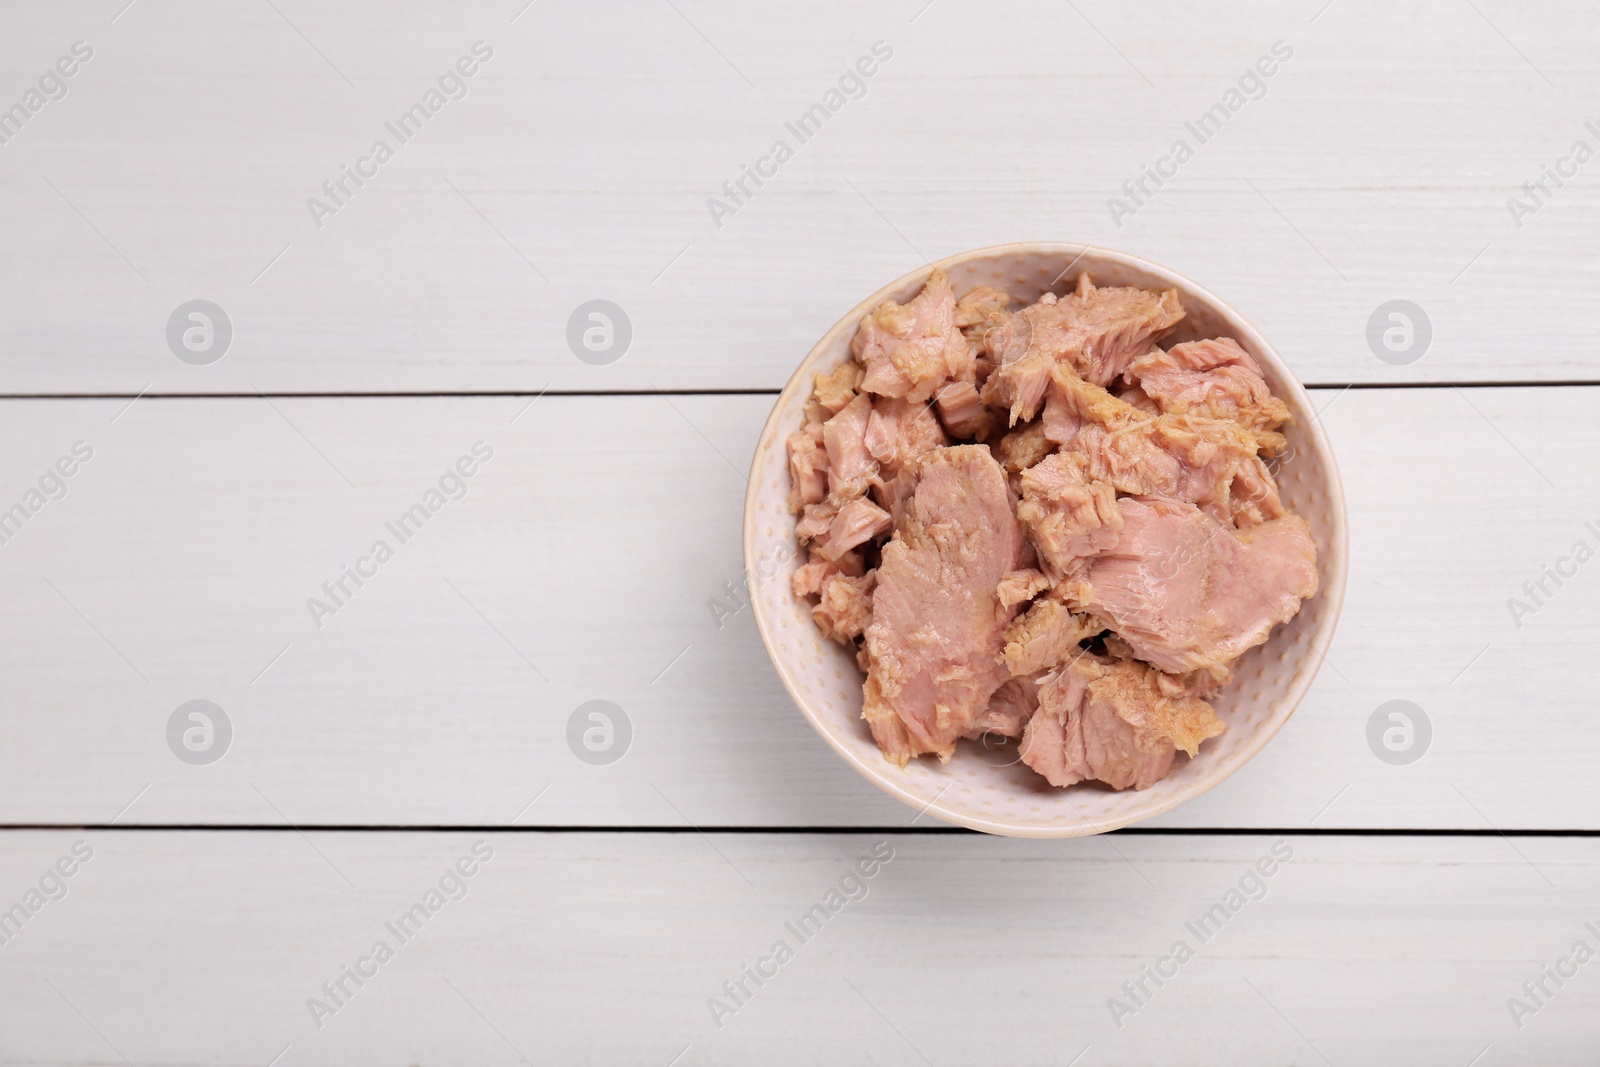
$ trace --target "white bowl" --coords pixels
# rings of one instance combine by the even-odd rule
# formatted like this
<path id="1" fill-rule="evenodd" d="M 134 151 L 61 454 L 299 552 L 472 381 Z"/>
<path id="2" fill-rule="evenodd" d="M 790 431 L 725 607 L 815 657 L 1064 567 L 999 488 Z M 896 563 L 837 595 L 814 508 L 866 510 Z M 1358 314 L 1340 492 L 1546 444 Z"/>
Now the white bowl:
<path id="1" fill-rule="evenodd" d="M 911 272 L 868 297 L 839 320 L 807 354 L 779 396 L 759 438 L 745 502 L 744 549 L 756 623 L 778 674 L 802 713 L 840 756 L 876 786 L 914 808 L 952 823 L 990 833 L 1024 837 L 1068 837 L 1104 832 L 1163 813 L 1221 782 L 1257 753 L 1289 718 L 1318 671 L 1341 610 L 1347 567 L 1347 517 L 1337 466 L 1308 397 L 1283 359 L 1248 321 L 1213 294 L 1161 266 L 1125 253 L 1076 244 L 1018 243 L 963 252 Z M 863 315 L 885 300 L 908 301 L 937 267 L 946 270 L 958 295 L 983 282 L 1030 304 L 1047 291 L 1067 292 L 1079 271 L 1088 270 L 1097 285 L 1132 285 L 1154 290 L 1176 289 L 1187 314 L 1170 341 L 1230 335 L 1259 361 L 1272 391 L 1286 402 L 1294 418 L 1285 428 L 1290 450 L 1278 468 L 1283 503 L 1308 521 L 1319 550 L 1320 590 L 1290 623 L 1276 627 L 1269 641 L 1241 656 L 1233 679 L 1213 704 L 1229 729 L 1206 743 L 1192 761 L 1180 755 L 1168 777 L 1148 789 L 1115 791 L 1090 782 L 1060 790 L 1015 760 L 1015 749 L 962 742 L 948 765 L 926 756 L 901 768 L 882 757 L 861 717 L 863 676 L 851 651 L 823 637 L 811 618 L 809 603 L 793 595 L 789 578 L 801 561 L 795 540 L 795 518 L 785 506 L 790 486 L 785 440 L 800 427 L 815 373 L 829 371 L 850 358 L 849 344 Z"/>

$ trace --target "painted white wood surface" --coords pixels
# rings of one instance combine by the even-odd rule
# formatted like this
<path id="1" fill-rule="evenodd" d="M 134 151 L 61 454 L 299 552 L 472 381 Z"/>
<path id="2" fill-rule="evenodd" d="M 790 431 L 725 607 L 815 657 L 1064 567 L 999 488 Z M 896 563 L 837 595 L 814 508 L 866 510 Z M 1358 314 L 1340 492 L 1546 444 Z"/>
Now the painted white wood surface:
<path id="1" fill-rule="evenodd" d="M 409 391 L 778 387 L 816 337 L 865 294 L 927 258 L 1010 240 L 1079 240 L 1136 251 L 1191 275 L 1256 319 L 1309 383 L 1600 378 L 1589 325 L 1600 306 L 1590 235 L 1598 204 L 1590 170 L 1581 170 L 1518 227 L 1506 201 L 1591 134 L 1593 7 L 1574 2 L 1314 0 L 1293 3 L 1078 5 L 901 0 L 889 5 L 720 6 L 695 0 L 588 5 L 558 2 L 270 4 L 106 1 L 9 8 L 0 37 L 0 103 L 10 105 L 77 39 L 95 48 L 94 59 L 0 151 L 0 389 L 7 393 Z M 319 230 L 305 205 L 480 38 L 495 58 Z M 716 227 L 705 202 L 752 164 L 879 39 L 894 57 L 806 144 L 732 217 Z M 199 296 L 221 304 L 237 331 L 230 354 L 213 367 L 186 367 L 166 350 L 163 327 L 176 305 Z M 1420 363 L 1397 369 L 1372 356 L 1365 326 L 1376 305 L 1399 297 L 1419 302 L 1433 322 L 1434 343 Z M 594 297 L 619 302 L 634 323 L 630 352 L 607 368 L 580 363 L 564 342 L 568 315 Z M 1185 130 L 1280 39 L 1294 56 L 1204 145 Z M 1106 201 L 1185 136 L 1196 153 L 1137 215 L 1114 224 Z"/>
<path id="2" fill-rule="evenodd" d="M 1582 941 L 1600 942 L 1600 846 L 1592 839 L 1450 839 L 1128 836 L 1052 842 L 914 835 L 391 834 L 384 833 L 6 832 L 0 839 L 0 899 L 10 904 L 80 838 L 94 855 L 0 952 L 0 1053 L 9 1064 L 176 1063 L 313 1065 L 363 1063 L 615 1063 L 1140 1064 L 1182 1063 L 1575 1065 L 1592 1063 L 1600 962 L 1589 961 L 1517 1028 L 1506 1002 Z M 494 854 L 405 944 L 386 929 L 481 839 Z M 876 847 L 893 857 L 806 943 L 787 930 Z M 706 1002 L 783 938 L 794 955 L 718 1029 Z M 1106 1002 L 1182 940 L 1195 954 L 1118 1029 Z M 318 1028 L 307 1002 L 385 938 L 397 951 Z M 1204 943 L 1189 929 L 1276 848 L 1289 858 Z"/>
<path id="3" fill-rule="evenodd" d="M 906 812 L 848 771 L 811 731 L 776 681 L 747 612 L 717 617 L 743 573 L 738 534 L 747 462 L 770 396 L 516 398 L 19 400 L 0 403 L 0 508 L 12 502 L 77 439 L 93 443 L 95 457 L 0 552 L 0 587 L 11 623 L 0 651 L 0 702 L 9 709 L 0 754 L 0 821 L 8 823 L 207 823 L 360 825 L 886 826 Z M 1596 643 L 1600 572 L 1588 563 L 1518 628 L 1505 603 L 1600 522 L 1590 488 L 1600 471 L 1593 388 L 1316 390 L 1344 474 L 1352 519 L 1352 577 L 1341 627 L 1313 691 L 1286 729 L 1237 777 L 1161 821 L 1203 827 L 1600 828 L 1592 686 L 1583 667 Z M 221 705 L 236 729 L 228 754 L 212 766 L 187 766 L 166 748 L 165 725 L 178 704 L 201 697 Z M 564 741 L 568 716 L 588 699 L 614 700 L 630 716 L 634 737 L 623 760 L 602 768 L 580 763 Z M 1412 766 L 1387 766 L 1367 748 L 1367 719 L 1390 699 L 1414 700 L 1433 722 L 1431 749 Z M 495 451 L 456 500 L 403 546 L 384 529 L 480 439 Z M 397 555 L 318 629 L 306 602 L 382 537 Z"/>
<path id="4" fill-rule="evenodd" d="M 0 824 L 112 823 L 117 829 L 0 832 L 0 1063 L 205 1063 L 1013 1063 L 1576 1064 L 1592 1062 L 1600 963 L 1589 963 L 1518 1029 L 1505 1003 L 1600 924 L 1596 839 L 1293 836 L 1294 860 L 1120 1030 L 1106 1006 L 1281 839 L 1272 834 L 1139 835 L 1053 843 L 895 833 L 915 816 L 857 779 L 813 736 L 774 679 L 746 611 L 713 617 L 743 572 L 737 536 L 745 466 L 770 396 L 659 396 L 657 389 L 777 388 L 812 341 L 867 292 L 930 257 L 1009 240 L 1079 240 L 1131 250 L 1195 277 L 1255 319 L 1317 393 L 1343 469 L 1352 517 L 1352 578 L 1342 627 L 1315 689 L 1285 731 L 1235 779 L 1155 824 L 1174 827 L 1600 829 L 1592 684 L 1599 579 L 1587 563 L 1518 628 L 1505 603 L 1600 525 L 1592 388 L 1339 390 L 1344 383 L 1597 381 L 1593 162 L 1517 226 L 1506 200 L 1595 131 L 1594 8 L 1526 0 L 1073 4 L 714 5 L 703 0 L 433 4 L 102 0 L 0 11 L 0 110 L 81 39 L 96 54 L 0 153 L 0 394 L 120 394 L 116 399 L 0 401 L 0 513 L 81 439 L 95 455 L 0 551 Z M 479 839 L 496 855 L 353 1000 L 316 1029 L 306 1004 Z M 720 1030 L 705 1004 L 882 839 L 896 858 Z M 305 204 L 481 38 L 495 57 L 319 230 Z M 735 216 L 715 226 L 705 204 L 880 39 L 894 56 Z M 1280 39 L 1295 54 L 1149 204 L 1117 226 L 1106 204 Z M 495 456 L 319 630 L 305 604 L 480 439 Z M 873 827 L 869 834 L 142 831 L 127 825 Z M 236 333 L 225 359 L 201 368 L 174 359 L 163 334 L 173 308 L 196 297 L 221 303 Z M 195 697 L 223 705 L 237 733 L 220 763 L 190 767 L 166 748 L 168 715 Z M 567 750 L 568 715 L 597 697 L 625 708 L 635 735 L 620 763 L 588 767 Z M 1388 699 L 1415 700 L 1434 725 L 1426 757 L 1394 768 L 1367 749 L 1367 718 Z M 595 297 L 622 305 L 635 335 L 620 362 L 590 367 L 568 350 L 568 316 Z M 1419 363 L 1391 367 L 1369 350 L 1367 317 L 1396 297 L 1422 305 L 1435 335 Z M 538 391 L 548 388 L 644 396 L 166 400 L 132 395 Z M 13 938 L 3 916 L 81 838 L 95 855 Z"/>

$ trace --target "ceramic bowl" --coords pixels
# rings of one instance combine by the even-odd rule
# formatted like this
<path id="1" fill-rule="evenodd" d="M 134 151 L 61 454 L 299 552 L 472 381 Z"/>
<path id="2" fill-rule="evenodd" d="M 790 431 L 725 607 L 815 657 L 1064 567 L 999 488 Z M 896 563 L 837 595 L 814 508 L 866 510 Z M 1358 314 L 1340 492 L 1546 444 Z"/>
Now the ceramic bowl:
<path id="1" fill-rule="evenodd" d="M 1021 837 L 1068 837 L 1103 832 L 1156 816 L 1214 787 L 1258 753 L 1289 718 L 1317 673 L 1339 617 L 1347 567 L 1347 520 L 1338 469 L 1313 407 L 1287 363 L 1252 324 L 1217 296 L 1167 268 L 1125 253 L 1076 244 L 1020 243 L 963 252 L 910 272 L 864 299 L 823 335 L 798 366 L 773 407 L 755 451 L 745 506 L 744 549 L 756 624 L 779 676 L 806 719 L 839 756 L 880 789 L 930 816 L 984 832 Z M 1285 430 L 1290 448 L 1275 466 L 1284 504 L 1309 522 L 1319 550 L 1320 590 L 1290 623 L 1276 627 L 1269 641 L 1245 654 L 1214 706 L 1229 728 L 1190 760 L 1180 754 L 1169 776 L 1146 790 L 1113 791 L 1092 781 L 1061 790 L 1016 761 L 1015 746 L 963 741 L 948 765 L 926 755 L 901 768 L 882 757 L 861 717 L 863 676 L 851 651 L 823 637 L 811 619 L 809 603 L 793 595 L 789 577 L 803 560 L 795 542 L 795 518 L 785 506 L 790 486 L 785 439 L 800 428 L 815 374 L 830 371 L 850 357 L 849 344 L 863 315 L 885 300 L 908 301 L 936 267 L 949 273 L 958 296 L 980 283 L 1003 289 L 1025 304 L 1047 292 L 1068 293 L 1080 271 L 1088 271 L 1097 285 L 1177 290 L 1187 316 L 1165 343 L 1219 336 L 1234 337 L 1260 364 L 1272 391 L 1286 402 L 1293 416 Z"/>

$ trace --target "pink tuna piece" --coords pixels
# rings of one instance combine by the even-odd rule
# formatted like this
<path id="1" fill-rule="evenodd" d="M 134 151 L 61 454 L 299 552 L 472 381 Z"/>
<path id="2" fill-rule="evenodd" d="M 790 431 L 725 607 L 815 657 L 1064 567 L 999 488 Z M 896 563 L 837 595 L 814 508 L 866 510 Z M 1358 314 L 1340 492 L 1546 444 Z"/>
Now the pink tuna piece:
<path id="1" fill-rule="evenodd" d="M 1016 570 L 1024 541 L 1003 472 L 985 445 L 942 448 L 916 461 L 916 487 L 906 502 L 894 539 L 884 546 L 865 644 L 868 672 L 863 713 L 887 758 L 901 763 L 921 753 L 935 753 L 946 761 L 1008 675 L 1000 659 L 1002 632 L 1016 609 L 1003 608 L 996 590 L 1007 573 Z"/>
<path id="2" fill-rule="evenodd" d="M 1243 531 L 1230 530 L 1190 503 L 1158 498 L 1125 498 L 1117 502 L 1124 524 L 1117 544 L 1091 561 L 1067 592 L 1070 607 L 1106 619 L 1140 659 L 1161 670 L 1177 674 L 1224 664 L 1266 639 L 1274 626 L 1295 616 L 1302 600 L 1315 594 L 1318 587 L 1315 545 L 1304 520 L 1290 514 Z"/>

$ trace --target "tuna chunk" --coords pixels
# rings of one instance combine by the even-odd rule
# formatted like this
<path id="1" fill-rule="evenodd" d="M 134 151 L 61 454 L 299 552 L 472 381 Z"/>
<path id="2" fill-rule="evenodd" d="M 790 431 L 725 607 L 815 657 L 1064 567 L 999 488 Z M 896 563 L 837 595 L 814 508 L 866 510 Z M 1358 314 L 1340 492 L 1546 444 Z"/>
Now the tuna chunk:
<path id="1" fill-rule="evenodd" d="M 1283 435 L 1270 429 L 1246 426 L 1234 420 L 1212 418 L 1197 412 L 1188 412 L 1181 415 L 1142 409 L 1129 401 L 1139 399 L 1139 390 L 1129 389 L 1123 397 L 1114 396 L 1104 388 L 1083 378 L 1071 367 L 1059 366 L 1051 374 L 1044 422 L 1047 438 L 1059 444 L 1070 444 L 1086 425 L 1097 425 L 1112 431 L 1129 431 L 1141 428 L 1204 427 L 1224 429 L 1253 446 L 1252 451 L 1269 452 L 1279 450 L 1286 443 Z"/>
<path id="2" fill-rule="evenodd" d="M 1243 526 L 1283 515 L 1276 488 L 1259 457 L 1260 451 L 1281 448 L 1283 436 L 1271 430 L 1252 430 L 1237 422 L 1194 415 L 1148 414 L 1062 367 L 1054 373 L 1042 421 L 1046 436 L 1086 458 L 1085 474 L 1092 480 L 1107 482 L 1124 494 L 1170 498 L 1194 502 L 1227 524 L 1242 516 Z"/>
<path id="3" fill-rule="evenodd" d="M 1015 739 L 1021 738 L 1026 724 L 1038 707 L 1037 683 L 1033 678 L 1011 678 L 995 691 L 986 710 L 977 718 L 972 729 L 965 736 L 976 741 L 986 734 Z"/>
<path id="4" fill-rule="evenodd" d="M 1255 360 L 1231 337 L 1182 343 L 1166 351 L 1157 348 L 1133 361 L 1126 374 L 1167 413 L 1196 415 L 1239 422 L 1251 429 L 1275 430 L 1290 418 L 1286 404 L 1271 393 Z"/>
<path id="5" fill-rule="evenodd" d="M 983 403 L 976 387 L 969 382 L 959 381 L 942 386 L 936 395 L 939 415 L 948 431 L 958 438 L 980 439 L 988 435 L 993 417 Z"/>
<path id="6" fill-rule="evenodd" d="M 827 492 L 828 458 L 822 443 L 822 428 L 820 423 L 812 423 L 787 438 L 791 478 L 789 505 L 791 512 L 800 513 L 806 505 L 821 503 Z"/>
<path id="7" fill-rule="evenodd" d="M 879 465 L 884 479 L 891 478 L 907 463 L 946 444 L 948 440 L 938 420 L 927 404 L 893 398 L 879 400 L 873 404 L 864 439 L 866 448 Z"/>
<path id="8" fill-rule="evenodd" d="M 884 546 L 865 644 L 868 672 L 863 713 L 887 758 L 900 763 L 926 752 L 948 761 L 959 738 L 970 730 L 1008 675 L 1000 659 L 1002 633 L 1014 610 L 1002 607 L 997 590 L 1002 579 L 1016 567 L 1024 542 L 1002 470 L 984 445 L 942 448 L 915 461 L 916 487 L 904 506 L 894 538 Z"/>
<path id="9" fill-rule="evenodd" d="M 1038 709 L 1028 721 L 1019 751 L 1022 761 L 1057 786 L 1068 786 L 1094 778 L 1118 789 L 1146 788 L 1166 776 L 1180 746 L 1193 756 L 1202 741 L 1221 733 L 1225 727 L 1207 704 L 1195 697 L 1170 696 L 1162 691 L 1157 673 L 1136 662 L 1085 656 L 1039 680 Z"/>
<path id="10" fill-rule="evenodd" d="M 1263 462 L 1257 456 L 1239 460 L 1228 486 L 1226 510 L 1233 524 L 1242 529 L 1284 516 L 1287 512 L 1282 504 L 1277 484 Z"/>
<path id="11" fill-rule="evenodd" d="M 1253 525 L 1285 514 L 1277 488 L 1256 451 L 1260 438 L 1233 421 L 1207 419 L 1192 416 L 1164 416 L 1155 427 L 1154 438 L 1181 464 L 1177 493 L 1149 493 L 1145 495 L 1167 495 L 1194 503 L 1223 524 Z"/>
<path id="12" fill-rule="evenodd" d="M 1184 316 L 1175 290 L 1159 294 L 1132 287 L 1095 288 L 1086 275 L 1080 275 L 1077 291 L 1059 299 L 1048 293 L 1037 303 L 1013 315 L 997 317 L 985 337 L 987 352 L 998 368 L 986 384 L 987 402 L 1009 408 L 1012 426 L 1037 414 L 1055 366 L 1065 363 L 1086 380 L 1104 386 L 1123 374 L 1133 359 L 1147 352 L 1155 341 L 1171 330 Z"/>
<path id="13" fill-rule="evenodd" d="M 888 300 L 864 317 L 850 348 L 864 370 L 860 389 L 885 397 L 904 397 L 915 402 L 924 402 L 945 382 L 970 371 L 975 354 L 955 323 L 955 303 L 948 276 L 941 270 L 934 271 L 918 295 L 905 306 Z"/>
<path id="14" fill-rule="evenodd" d="M 1113 430 L 1090 423 L 1077 430 L 1070 445 L 1063 446 L 1063 453 L 1080 455 L 1085 478 L 1097 483 L 1105 483 L 1124 494 L 1180 497 L 1183 493 L 1185 468 L 1179 457 L 1166 447 L 1167 441 L 1159 426 L 1150 424 Z"/>
<path id="15" fill-rule="evenodd" d="M 1067 447 L 1074 446 L 1079 435 L 1087 428 L 1097 426 L 1107 430 L 1122 431 L 1136 428 L 1153 420 L 1154 415 L 1141 411 L 1123 399 L 1114 396 L 1103 388 L 1086 382 L 1069 367 L 1053 372 L 1047 384 L 1047 397 L 1040 420 L 1043 434 L 1050 442 Z"/>
<path id="16" fill-rule="evenodd" d="M 1078 643 L 1102 630 L 1098 622 L 1072 613 L 1060 602 L 1052 599 L 1042 599 L 1008 625 L 1002 636 L 1004 644 L 1002 658 L 1007 668 L 1013 675 L 1026 676 L 1057 667 L 1067 660 L 1082 653 Z"/>
<path id="17" fill-rule="evenodd" d="M 797 599 L 819 595 L 828 578 L 840 574 L 852 577 L 861 577 L 864 572 L 864 562 L 860 552 L 845 552 L 837 559 L 829 560 L 813 552 L 808 553 L 808 562 L 796 568 L 791 577 L 791 588 Z"/>
<path id="18" fill-rule="evenodd" d="M 1082 339 L 1072 350 L 1073 366 L 1084 379 L 1105 386 L 1122 375 L 1133 358 L 1144 353 L 1183 319 L 1184 312 L 1175 289 L 1158 293 L 1134 287 L 1095 288 L 1086 272 L 1078 276 L 1076 291 L 1065 301 L 1073 305 L 1074 325 Z"/>
<path id="19" fill-rule="evenodd" d="M 829 523 L 826 531 L 816 536 L 812 548 L 823 559 L 837 560 L 847 552 L 887 532 L 891 525 L 890 514 L 864 496 L 849 501 L 840 507 Z"/>
<path id="20" fill-rule="evenodd" d="M 960 298 L 955 307 L 954 324 L 958 327 L 968 327 L 984 324 L 991 316 L 1006 311 L 1012 299 L 1008 293 L 985 285 L 979 285 Z"/>
<path id="21" fill-rule="evenodd" d="M 1194 697 L 1207 701 L 1214 699 L 1233 676 L 1233 662 L 1177 675 L 1157 671 L 1155 677 L 1163 694 L 1173 698 Z M 1133 648 L 1116 633 L 1105 633 L 1101 639 L 1107 655 L 1113 658 L 1133 661 L 1138 658 Z"/>
<path id="22" fill-rule="evenodd" d="M 905 504 L 910 499 L 917 483 L 914 464 L 902 468 L 891 478 L 876 485 L 873 490 L 873 497 L 890 515 L 892 528 L 900 528 Z"/>
<path id="23" fill-rule="evenodd" d="M 1020 497 L 1021 489 L 1020 473 L 1035 465 L 1056 450 L 1056 444 L 1046 437 L 1042 422 L 1036 419 L 1013 429 L 1001 436 L 997 444 L 997 456 L 1008 475 L 1008 483 Z"/>
<path id="24" fill-rule="evenodd" d="M 866 395 L 858 395 L 822 425 L 822 436 L 828 462 L 829 495 L 839 503 L 864 495 L 878 472 L 878 464 L 869 450 L 865 440 L 872 409 L 871 402 Z"/>
<path id="25" fill-rule="evenodd" d="M 821 585 L 819 602 L 812 609 L 813 618 L 824 636 L 848 646 L 855 638 L 860 637 L 870 620 L 872 607 L 872 589 L 876 579 L 876 571 L 860 577 L 851 577 L 841 574 L 830 575 Z"/>
<path id="26" fill-rule="evenodd" d="M 851 361 L 845 361 L 829 374 L 815 374 L 813 399 L 830 413 L 837 413 L 854 399 L 862 376 L 862 371 L 859 365 Z"/>
<path id="27" fill-rule="evenodd" d="M 1041 461 L 1054 450 L 1055 443 L 1048 438 L 1042 422 L 1033 421 L 1008 431 L 998 443 L 999 459 L 1008 474 L 1017 475 Z"/>
<path id="28" fill-rule="evenodd" d="M 1139 411 L 1154 415 L 1163 413 L 1161 407 L 1138 384 L 1126 388 L 1117 394 L 1119 399 Z"/>
<path id="29" fill-rule="evenodd" d="M 1089 686 L 1104 670 L 1098 660 L 1087 657 L 1041 679 L 1038 690 L 1039 707 L 1026 726 L 1019 750 L 1021 761 L 1059 788 L 1074 785 L 1087 779 L 1098 779 L 1118 789 L 1147 787 L 1162 779 L 1172 766 L 1176 751 L 1173 743 L 1150 730 L 1140 730 L 1118 715 L 1110 701 L 1093 699 Z"/>
<path id="30" fill-rule="evenodd" d="M 1091 479 L 1086 473 L 1086 457 L 1077 453 L 1056 453 L 1020 474 L 1021 500 L 1016 512 L 1026 528 L 1046 573 L 1055 581 L 1071 573 L 1084 560 L 1115 544 L 1123 519 L 1116 506 L 1116 492 L 1111 484 Z"/>
<path id="31" fill-rule="evenodd" d="M 1164 692 L 1174 696 L 1192 696 L 1207 701 L 1213 700 L 1232 677 L 1233 671 L 1231 663 L 1198 670 L 1181 675 L 1159 674 L 1159 681 Z"/>
<path id="32" fill-rule="evenodd" d="M 1124 522 L 1117 545 L 1092 560 L 1064 590 L 1070 606 L 1106 619 L 1140 659 L 1161 670 L 1177 674 L 1224 664 L 1266 640 L 1272 628 L 1297 613 L 1301 601 L 1317 591 L 1316 549 L 1307 524 L 1297 516 L 1285 516 L 1236 533 L 1189 503 L 1172 500 L 1124 498 L 1116 504 Z"/>
<path id="33" fill-rule="evenodd" d="M 997 591 L 1002 606 L 1009 608 L 1028 601 L 1040 592 L 1053 584 L 1050 579 L 1037 569 L 1025 568 L 1012 571 L 1006 574 L 999 584 Z"/>
<path id="34" fill-rule="evenodd" d="M 839 511 L 837 502 L 825 500 L 819 503 L 805 506 L 802 514 L 796 525 L 797 537 L 802 545 L 824 535 Z"/>

